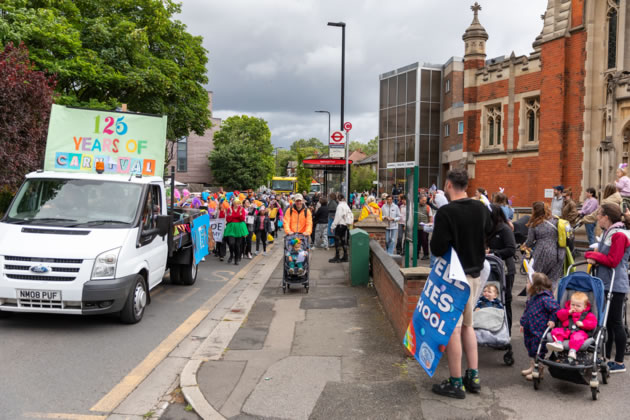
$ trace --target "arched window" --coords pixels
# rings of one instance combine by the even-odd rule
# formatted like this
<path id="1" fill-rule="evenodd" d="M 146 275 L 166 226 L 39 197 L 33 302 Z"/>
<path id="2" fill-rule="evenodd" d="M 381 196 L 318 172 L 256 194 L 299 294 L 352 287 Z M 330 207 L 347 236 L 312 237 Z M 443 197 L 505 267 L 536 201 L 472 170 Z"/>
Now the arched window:
<path id="1" fill-rule="evenodd" d="M 494 105 L 487 108 L 487 122 L 486 129 L 487 141 L 486 143 L 488 147 L 492 147 L 501 145 L 501 105 Z"/>
<path id="2" fill-rule="evenodd" d="M 533 143 L 538 141 L 539 135 L 540 106 L 540 102 L 539 97 L 527 99 L 525 105 L 526 105 L 527 127 L 527 141 Z"/>
<path id="3" fill-rule="evenodd" d="M 608 39 L 607 46 L 608 50 L 607 55 L 607 68 L 610 69 L 616 68 L 617 37 L 618 23 L 618 16 L 619 0 L 608 0 Z"/>

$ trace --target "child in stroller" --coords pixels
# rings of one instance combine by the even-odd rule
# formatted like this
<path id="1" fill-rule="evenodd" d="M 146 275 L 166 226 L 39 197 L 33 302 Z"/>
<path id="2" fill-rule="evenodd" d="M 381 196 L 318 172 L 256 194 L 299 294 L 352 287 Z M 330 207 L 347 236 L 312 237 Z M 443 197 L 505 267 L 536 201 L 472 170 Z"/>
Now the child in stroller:
<path id="1" fill-rule="evenodd" d="M 548 342 L 546 346 L 548 350 L 555 352 L 560 352 L 564 350 L 563 341 L 569 339 L 569 347 L 568 358 L 570 362 L 574 362 L 577 357 L 577 352 L 588 338 L 590 331 L 594 330 L 597 326 L 597 319 L 595 315 L 590 312 L 591 306 L 588 297 L 585 293 L 577 291 L 571 295 L 571 297 L 565 304 L 564 308 L 559 310 L 555 315 L 562 326 L 553 328 L 551 332 L 552 342 Z"/>
<path id="2" fill-rule="evenodd" d="M 593 400 L 598 398 L 600 380 L 597 376 L 601 374 L 601 381 L 606 385 L 610 373 L 605 361 L 604 353 L 606 340 L 605 327 L 610 305 L 610 299 L 605 295 L 603 281 L 584 272 L 573 272 L 560 280 L 557 292 L 558 300 L 561 306 L 567 309 L 567 303 L 572 301 L 573 296 L 577 295 L 576 299 L 584 300 L 582 295 L 587 295 L 590 306 L 585 306 L 583 312 L 592 313 L 592 318 L 587 315 L 582 318 L 582 313 L 577 319 L 582 322 L 582 329 L 586 330 L 592 320 L 597 324 L 589 333 L 581 346 L 572 352 L 573 347 L 570 339 L 560 342 L 555 325 L 551 323 L 543 335 L 535 355 L 535 362 L 532 374 L 535 389 L 539 389 L 542 369 L 545 365 L 553 378 L 590 386 Z M 587 262 L 573 264 L 570 268 L 587 264 Z M 571 312 L 567 317 L 577 323 Z M 552 350 L 552 354 L 544 355 L 547 349 Z M 562 310 L 557 314 L 562 317 Z"/>
<path id="3" fill-rule="evenodd" d="M 290 251 L 286 255 L 288 263 L 289 269 L 289 274 L 293 275 L 297 273 L 300 276 L 304 274 L 304 263 L 307 255 L 306 251 L 302 247 L 302 242 L 299 238 L 295 238 L 290 241 L 291 247 Z"/>
<path id="4" fill-rule="evenodd" d="M 283 292 L 285 294 L 292 284 L 298 284 L 303 285 L 307 294 L 309 289 L 309 274 L 310 256 L 309 250 L 310 236 L 301 234 L 291 234 L 284 237 L 284 248 L 285 254 L 283 266 L 283 277 L 282 284 Z"/>
<path id="5" fill-rule="evenodd" d="M 503 305 L 500 299 L 498 298 L 499 292 L 498 288 L 493 284 L 489 284 L 484 287 L 482 295 L 479 299 L 475 308 L 475 311 L 485 308 L 494 308 L 503 309 Z"/>

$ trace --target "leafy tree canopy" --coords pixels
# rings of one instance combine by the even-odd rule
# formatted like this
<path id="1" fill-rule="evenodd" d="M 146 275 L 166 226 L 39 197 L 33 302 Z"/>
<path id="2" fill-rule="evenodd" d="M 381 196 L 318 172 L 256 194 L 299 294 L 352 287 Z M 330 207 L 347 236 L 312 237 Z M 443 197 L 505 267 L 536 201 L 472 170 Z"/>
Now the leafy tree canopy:
<path id="1" fill-rule="evenodd" d="M 352 165 L 351 170 L 351 177 L 350 186 L 351 191 L 355 191 L 359 192 L 368 191 L 372 188 L 373 184 L 372 184 L 377 178 L 376 173 L 371 170 L 368 166 L 360 166 Z"/>
<path id="2" fill-rule="evenodd" d="M 58 97 L 56 102 L 65 105 L 93 108 L 111 109 L 125 102 L 132 111 L 168 115 L 167 139 L 174 140 L 187 135 L 192 131 L 200 135 L 210 126 L 207 91 L 202 86 L 208 82 L 206 74 L 207 52 L 202 46 L 202 38 L 186 33 L 186 26 L 172 17 L 181 11 L 181 5 L 171 0 L 122 0 L 112 1 L 90 0 L 2 0 L 0 4 L 0 45 L 23 41 L 29 49 L 31 58 L 37 69 L 56 76 Z"/>
<path id="3" fill-rule="evenodd" d="M 312 170 L 308 169 L 304 167 L 302 162 L 307 157 L 301 151 L 297 151 L 297 165 L 296 172 L 298 180 L 298 191 L 301 192 L 306 191 L 307 193 L 310 192 L 311 183 L 312 177 Z"/>
<path id="4" fill-rule="evenodd" d="M 41 167 L 44 156 L 47 131 L 53 97 L 55 82 L 53 77 L 48 77 L 42 72 L 34 70 L 29 58 L 28 50 L 23 44 L 16 48 L 10 42 L 4 50 L 0 52 L 0 191 L 1 195 L 4 191 L 8 194 L 15 192 L 22 181 L 25 174 Z"/>
<path id="5" fill-rule="evenodd" d="M 308 149 L 308 148 L 317 150 L 319 154 L 325 153 L 328 147 L 317 138 L 311 138 L 307 140 L 301 139 L 293 142 L 290 148 L 291 152 L 296 152 L 299 150 Z"/>
<path id="6" fill-rule="evenodd" d="M 368 141 L 368 144 L 358 141 L 350 141 L 349 147 L 350 153 L 359 150 L 368 156 L 378 153 L 378 136 Z"/>
<path id="7" fill-rule="evenodd" d="M 220 130 L 214 134 L 214 142 L 215 148 L 211 153 L 209 157 L 210 166 L 214 177 L 219 184 L 229 189 L 256 188 L 266 184 L 271 178 L 274 172 L 275 158 L 271 141 L 271 133 L 265 120 L 259 118 L 243 115 L 228 117 L 222 124 Z"/>

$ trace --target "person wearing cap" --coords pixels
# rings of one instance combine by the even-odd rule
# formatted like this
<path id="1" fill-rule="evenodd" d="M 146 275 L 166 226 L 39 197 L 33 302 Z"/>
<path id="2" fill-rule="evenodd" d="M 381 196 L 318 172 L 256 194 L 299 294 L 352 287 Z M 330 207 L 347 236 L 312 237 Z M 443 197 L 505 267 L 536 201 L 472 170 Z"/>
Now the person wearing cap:
<path id="1" fill-rule="evenodd" d="M 551 207 L 551 211 L 553 216 L 562 217 L 562 211 L 564 204 L 564 198 L 563 196 L 564 188 L 562 185 L 554 186 L 554 195 L 552 199 Z"/>
<path id="2" fill-rule="evenodd" d="M 394 255 L 394 248 L 395 248 L 398 231 L 398 222 L 400 219 L 400 209 L 393 201 L 393 197 L 390 195 L 386 197 L 386 204 L 382 206 L 381 210 L 383 215 L 383 220 L 389 223 L 386 228 L 386 244 L 388 255 Z"/>
<path id="3" fill-rule="evenodd" d="M 285 215 L 283 224 L 285 232 L 288 235 L 298 233 L 309 236 L 312 234 L 313 223 L 311 211 L 305 206 L 303 194 L 296 193 L 293 198 L 294 204 L 290 206 Z"/>

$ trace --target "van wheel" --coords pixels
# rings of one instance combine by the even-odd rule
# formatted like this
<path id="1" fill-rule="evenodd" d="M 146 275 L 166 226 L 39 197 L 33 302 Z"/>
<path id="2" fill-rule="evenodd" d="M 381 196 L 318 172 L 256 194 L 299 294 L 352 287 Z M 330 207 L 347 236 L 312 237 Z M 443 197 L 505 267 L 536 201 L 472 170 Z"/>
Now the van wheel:
<path id="1" fill-rule="evenodd" d="M 179 265 L 179 279 L 182 285 L 193 285 L 196 280 L 198 270 L 198 266 L 194 262 L 191 256 L 191 260 L 189 264 Z"/>
<path id="2" fill-rule="evenodd" d="M 178 264 L 172 264 L 169 269 L 171 284 L 182 284 L 180 272 L 180 265 Z"/>
<path id="3" fill-rule="evenodd" d="M 125 304 L 120 314 L 120 321 L 126 324 L 133 324 L 137 323 L 142 319 L 147 302 L 147 292 L 144 277 L 137 273 L 134 283 L 134 285 L 128 296 Z"/>

